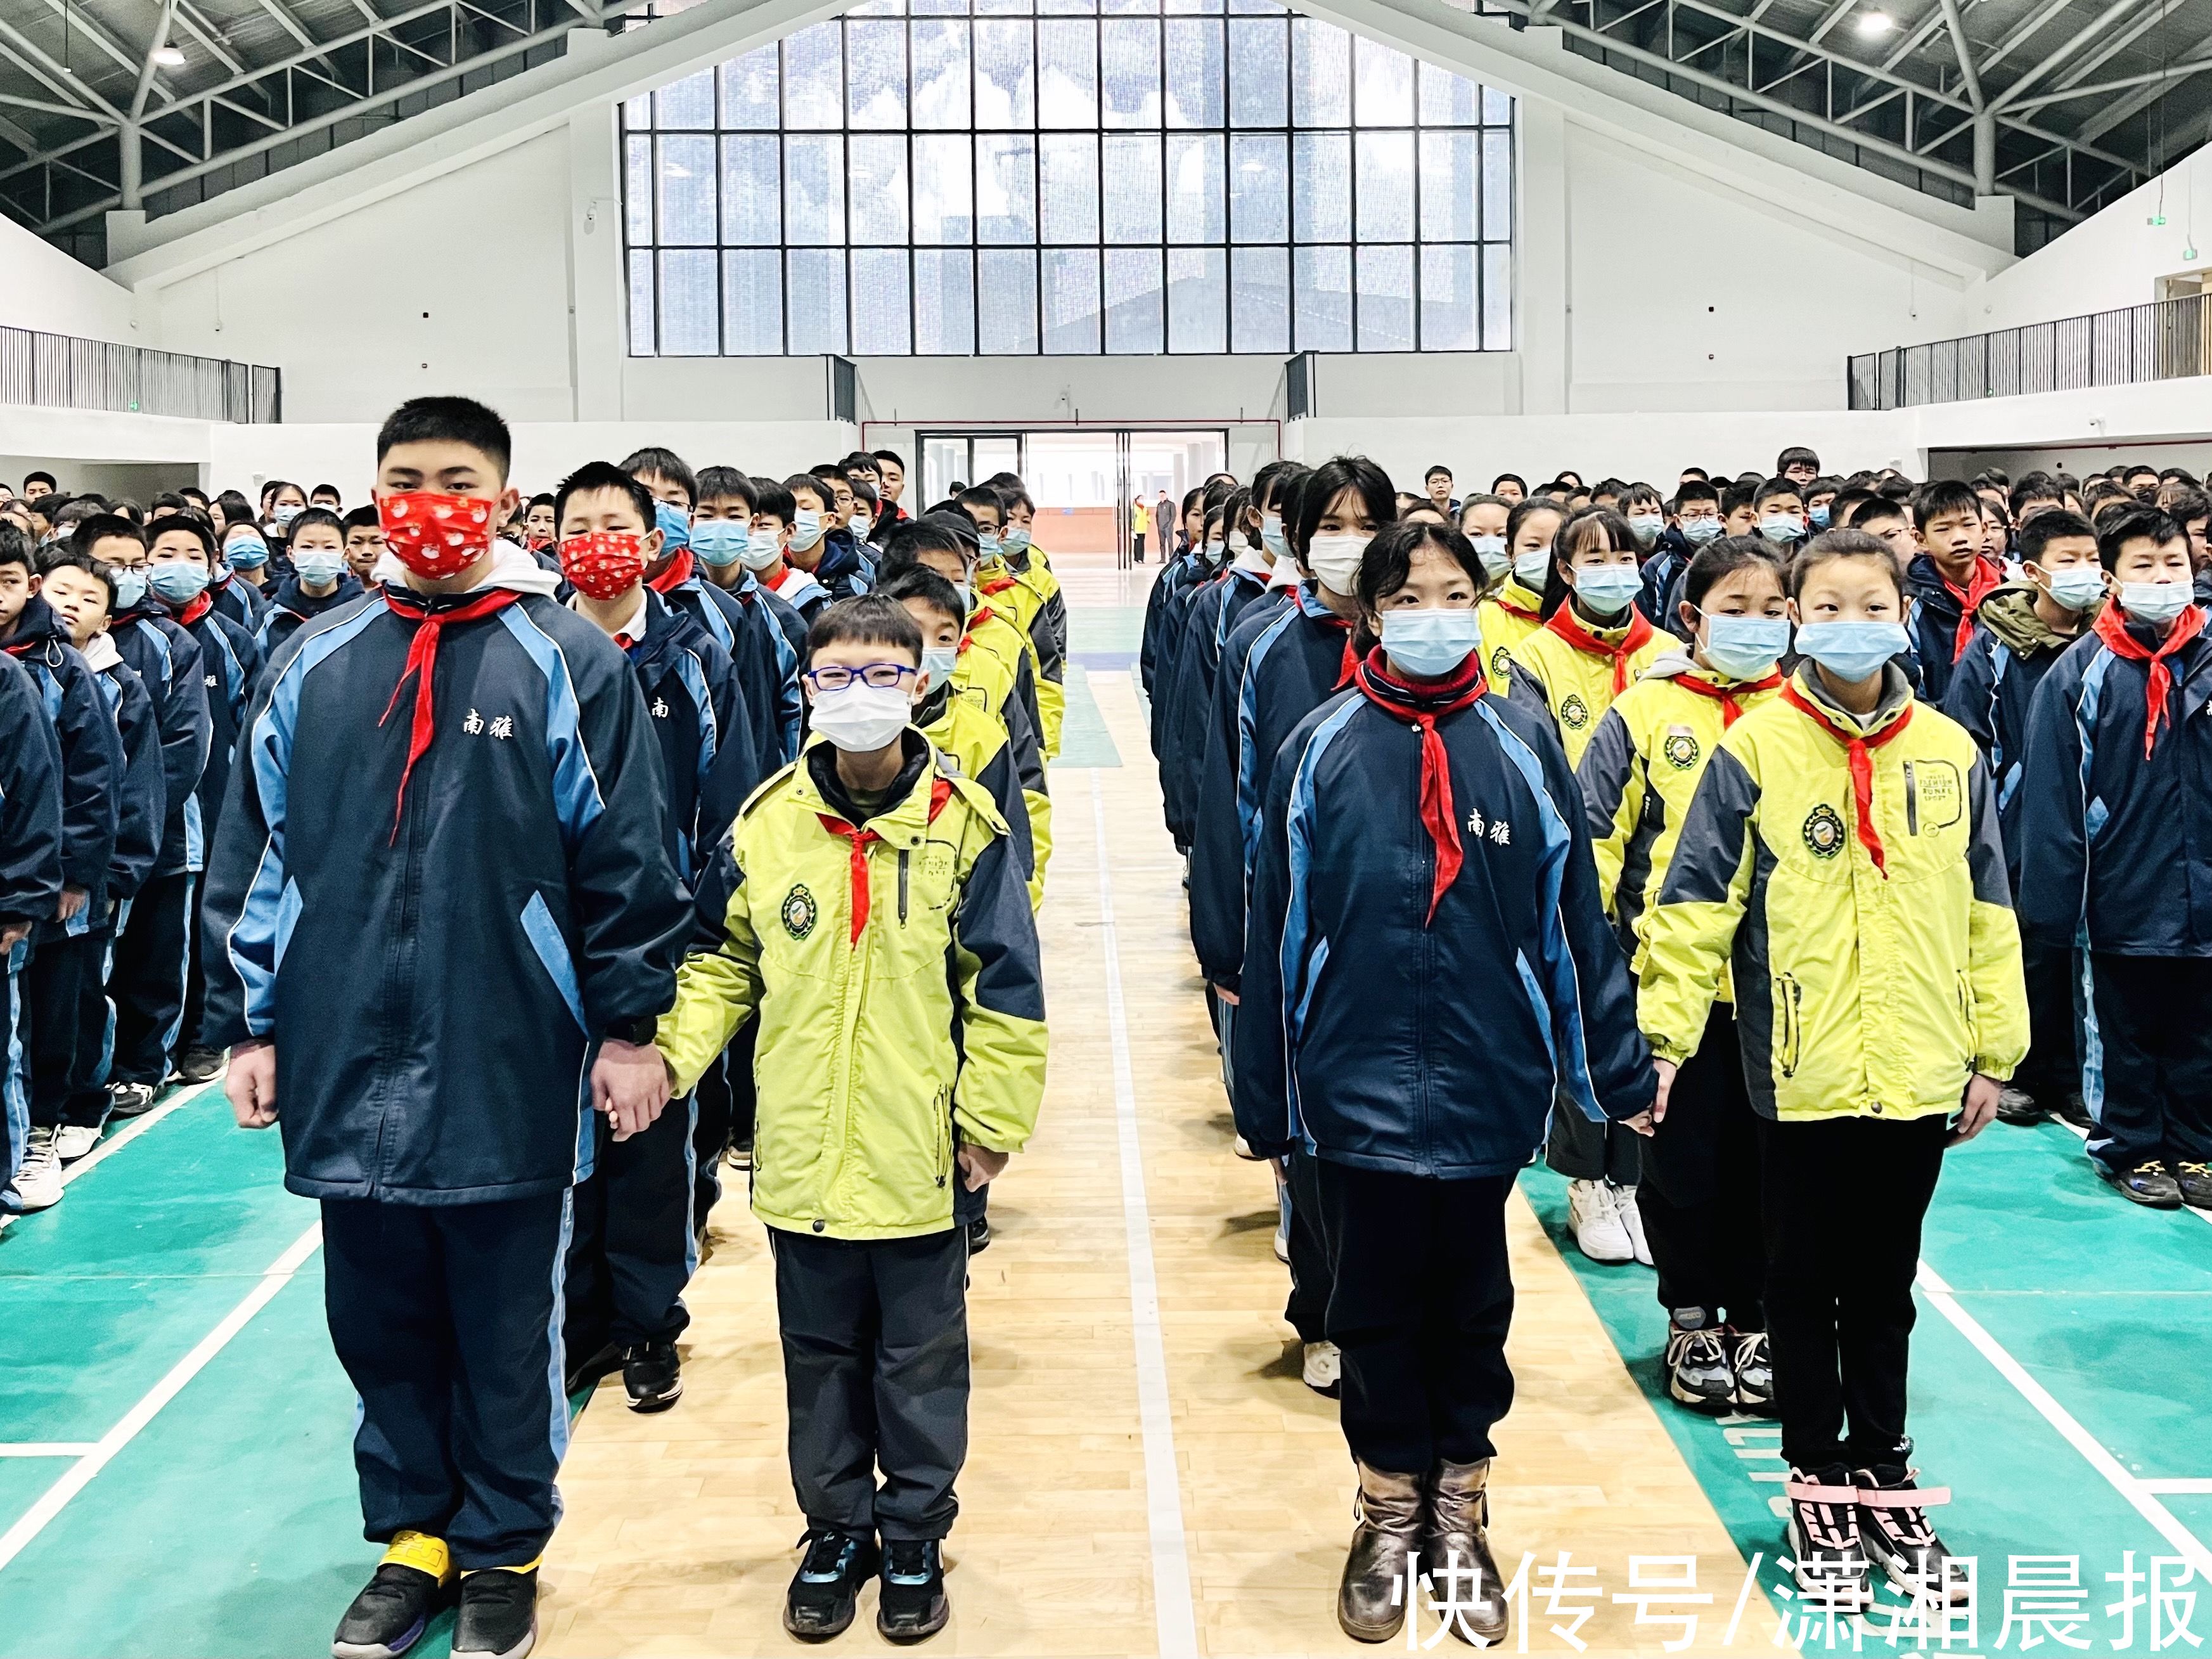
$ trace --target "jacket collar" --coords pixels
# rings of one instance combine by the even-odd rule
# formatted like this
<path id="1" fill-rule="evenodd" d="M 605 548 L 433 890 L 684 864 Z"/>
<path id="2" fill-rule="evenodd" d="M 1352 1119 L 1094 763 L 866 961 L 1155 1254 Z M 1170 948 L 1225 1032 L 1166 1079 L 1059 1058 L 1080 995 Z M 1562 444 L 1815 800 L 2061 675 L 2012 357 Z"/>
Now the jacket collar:
<path id="1" fill-rule="evenodd" d="M 1815 705 L 1839 726 L 1869 738 L 1894 723 L 1912 701 L 1911 684 L 1902 669 L 1893 661 L 1884 665 L 1881 697 L 1874 713 L 1864 720 L 1837 702 L 1814 665 L 1808 660 L 1799 666 L 1793 681 L 1801 694 Z"/>
<path id="2" fill-rule="evenodd" d="M 836 777 L 836 748 L 817 733 L 810 738 L 793 775 L 795 799 L 807 809 L 872 831 L 885 845 L 910 850 L 921 845 L 928 828 L 931 789 L 927 785 L 939 774 L 936 750 L 920 731 L 909 726 L 902 736 L 905 760 L 881 809 L 863 822 L 854 817 L 855 806 Z"/>
<path id="3" fill-rule="evenodd" d="M 2049 627 L 2035 608 L 2040 588 L 2031 580 L 2019 580 L 2007 582 L 1987 595 L 1978 608 L 1975 617 L 2014 652 L 2024 654 L 2063 652 L 2087 632 L 2097 612 L 2094 609 L 2079 614 L 2081 624 L 2072 634 L 2061 633 Z"/>
<path id="4" fill-rule="evenodd" d="M 96 672 L 104 672 L 121 664 L 123 660 L 118 649 L 107 631 L 104 629 L 88 641 L 82 653 L 88 668 Z"/>

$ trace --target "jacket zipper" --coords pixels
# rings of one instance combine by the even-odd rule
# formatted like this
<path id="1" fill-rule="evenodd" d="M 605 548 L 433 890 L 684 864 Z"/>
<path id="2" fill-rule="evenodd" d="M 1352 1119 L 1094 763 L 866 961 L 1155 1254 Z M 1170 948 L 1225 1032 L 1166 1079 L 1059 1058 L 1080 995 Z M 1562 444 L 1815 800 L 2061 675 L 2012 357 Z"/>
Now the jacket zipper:
<path id="1" fill-rule="evenodd" d="M 898 857 L 898 916 L 902 929 L 907 923 L 908 914 L 909 874 L 909 849 L 901 848 Z"/>
<path id="2" fill-rule="evenodd" d="M 1918 833 L 1917 787 L 1915 781 L 1915 763 L 1907 760 L 1903 765 L 1903 779 L 1905 789 L 1905 802 L 1909 835 L 1917 836 Z"/>

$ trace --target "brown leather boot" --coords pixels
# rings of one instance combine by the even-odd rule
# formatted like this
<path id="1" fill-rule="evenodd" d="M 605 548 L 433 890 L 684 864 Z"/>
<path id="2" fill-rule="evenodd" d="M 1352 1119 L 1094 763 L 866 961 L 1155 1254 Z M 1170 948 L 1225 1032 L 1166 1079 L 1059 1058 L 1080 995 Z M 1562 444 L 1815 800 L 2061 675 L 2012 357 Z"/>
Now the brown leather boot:
<path id="1" fill-rule="evenodd" d="M 1433 1607 L 1449 1620 L 1452 1632 L 1462 1640 L 1493 1646 L 1502 1641 L 1508 1630 L 1508 1609 L 1502 1580 L 1486 1537 L 1487 1509 L 1486 1484 L 1491 1459 L 1466 1463 L 1438 1462 L 1426 1480 L 1428 1504 L 1419 1549 Z"/>
<path id="2" fill-rule="evenodd" d="M 1354 1511 L 1358 1522 L 1340 1584 L 1338 1617 L 1340 1628 L 1354 1640 L 1374 1643 L 1388 1640 L 1401 1629 L 1413 1587 L 1407 1581 L 1419 1544 L 1424 1506 L 1421 1476 L 1389 1473 L 1357 1462 L 1359 1488 Z"/>

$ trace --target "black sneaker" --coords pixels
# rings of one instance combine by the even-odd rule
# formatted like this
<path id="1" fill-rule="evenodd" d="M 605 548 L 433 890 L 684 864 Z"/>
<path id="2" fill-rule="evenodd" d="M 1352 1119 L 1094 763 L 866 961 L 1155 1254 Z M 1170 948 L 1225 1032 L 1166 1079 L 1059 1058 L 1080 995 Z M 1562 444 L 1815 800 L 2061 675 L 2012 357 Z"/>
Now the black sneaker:
<path id="1" fill-rule="evenodd" d="M 413 1567 L 388 1562 L 382 1564 L 348 1608 L 333 1636 L 331 1650 L 334 1659 L 394 1659 L 411 1648 L 424 1633 L 431 1619 L 450 1602 L 452 1591 L 434 1576 Z"/>
<path id="2" fill-rule="evenodd" d="M 992 1241 L 992 1231 L 989 1218 L 987 1214 L 976 1218 L 967 1224 L 969 1254 L 972 1256 L 988 1249 Z"/>
<path id="3" fill-rule="evenodd" d="M 1788 1562 L 1808 1611 L 1855 1613 L 1872 1605 L 1869 1563 L 1859 1533 L 1856 1484 L 1842 1466 L 1809 1471 L 1792 1468 L 1784 1491 L 1791 1505 L 1784 1538 L 1792 1559 Z"/>
<path id="4" fill-rule="evenodd" d="M 1723 1327 L 1708 1325 L 1689 1328 L 1670 1320 L 1665 1351 L 1668 1392 L 1676 1401 L 1695 1408 L 1724 1410 L 1733 1407 L 1735 1393 L 1730 1335 Z"/>
<path id="5" fill-rule="evenodd" d="M 623 1352 L 609 1343 L 568 1368 L 564 1376 L 564 1393 L 572 1395 L 594 1389 L 601 1380 L 623 1367 Z"/>
<path id="6" fill-rule="evenodd" d="M 877 1623 L 879 1633 L 887 1640 L 900 1644 L 917 1643 L 936 1634 L 949 1620 L 949 1601 L 945 1592 L 940 1540 L 886 1540 Z"/>
<path id="7" fill-rule="evenodd" d="M 1940 1606 L 1967 1601 L 1972 1587 L 1966 1577 L 1949 1571 L 1950 1556 L 1927 1517 L 1926 1508 L 1949 1502 L 1948 1488 L 1921 1489 L 1914 1483 L 1917 1472 L 1899 1463 L 1854 1471 L 1852 1479 L 1859 1492 L 1856 1504 L 1861 1542 L 1869 1561 L 1881 1567 L 1891 1583 L 1917 1600 Z"/>
<path id="8" fill-rule="evenodd" d="M 188 1085 L 198 1085 L 211 1080 L 222 1071 L 224 1063 L 222 1053 L 200 1044 L 194 1044 L 183 1050 L 175 1061 L 171 1075 L 171 1080 Z"/>
<path id="9" fill-rule="evenodd" d="M 537 1632 L 535 1613 L 538 1588 L 538 1570 L 518 1571 L 496 1567 L 467 1573 L 461 1578 L 459 1611 L 451 1649 L 452 1659 L 524 1659 L 534 1645 Z"/>
<path id="10" fill-rule="evenodd" d="M 827 1528 L 811 1528 L 799 1541 L 806 1551 L 787 1591 L 782 1626 L 790 1635 L 806 1641 L 823 1641 L 842 1633 L 854 1619 L 860 1587 L 877 1571 L 880 1557 L 873 1538 Z"/>
<path id="11" fill-rule="evenodd" d="M 2185 1162 L 2178 1165 L 2177 1185 L 2182 1202 L 2190 1207 L 2202 1211 L 2212 1210 L 2212 1166 L 2203 1163 Z"/>
<path id="12" fill-rule="evenodd" d="M 127 1119 L 141 1115 L 151 1109 L 160 1091 L 155 1085 L 132 1082 L 120 1082 L 109 1085 L 111 1103 L 110 1115 L 112 1119 Z"/>
<path id="13" fill-rule="evenodd" d="M 2074 1091 L 2068 1093 L 2055 1108 L 2056 1115 L 2066 1122 L 2080 1128 L 2086 1129 L 2093 1127 L 2094 1121 L 2080 1092 Z"/>
<path id="14" fill-rule="evenodd" d="M 2033 1096 L 2022 1090 L 2008 1085 L 2001 1088 L 1996 1111 L 1997 1121 L 2010 1125 L 2027 1126 L 2041 1122 L 2046 1116 L 2045 1110 Z"/>
<path id="15" fill-rule="evenodd" d="M 672 1341 L 659 1340 L 633 1346 L 623 1353 L 621 1369 L 630 1409 L 641 1413 L 656 1413 L 671 1407 L 682 1395 L 683 1386 L 679 1357 Z"/>
<path id="16" fill-rule="evenodd" d="M 2160 1160 L 2151 1159 L 2127 1170 L 2105 1172 L 2106 1176 L 2129 1200 L 2149 1208 L 2172 1209 L 2180 1207 L 2184 1200 L 2179 1184 Z"/>
<path id="17" fill-rule="evenodd" d="M 1736 1389 L 1735 1403 L 1739 1409 L 1749 1413 L 1771 1413 L 1773 1403 L 1773 1382 L 1770 1340 L 1766 1331 L 1736 1333 L 1735 1359 Z"/>

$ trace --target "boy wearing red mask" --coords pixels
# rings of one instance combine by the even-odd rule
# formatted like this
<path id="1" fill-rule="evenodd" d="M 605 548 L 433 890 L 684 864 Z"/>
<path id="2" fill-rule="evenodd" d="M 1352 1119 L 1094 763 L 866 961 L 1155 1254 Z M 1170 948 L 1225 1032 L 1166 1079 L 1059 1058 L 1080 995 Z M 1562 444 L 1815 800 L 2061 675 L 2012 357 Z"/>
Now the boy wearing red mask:
<path id="1" fill-rule="evenodd" d="M 665 846 L 682 878 L 692 884 L 766 769 L 754 745 L 744 693 L 730 656 L 696 621 L 647 585 L 645 575 L 662 550 L 653 498 L 645 484 L 617 467 L 592 462 L 562 482 L 555 496 L 561 572 L 574 590 L 570 608 L 610 635 L 634 667 L 662 757 Z M 631 1409 L 652 1413 L 672 1407 L 683 1390 L 676 1340 L 689 1323 L 681 1293 L 697 1266 L 705 1220 L 694 1150 L 700 1112 L 696 1092 L 674 1103 L 647 1131 L 617 1143 L 601 1129 L 595 1173 L 576 1188 L 574 1230 L 566 1268 L 565 1344 L 571 1393 L 620 1368 Z"/>
<path id="2" fill-rule="evenodd" d="M 513 511 L 508 428 L 495 413 L 465 398 L 426 398 L 402 405 L 379 432 L 376 499 L 388 547 L 378 597 L 304 626 L 275 655 L 241 733 L 204 903 L 209 1041 L 232 1050 L 226 1090 L 243 1127 L 283 1121 L 288 1189 L 321 1201 L 326 1308 L 335 1347 L 362 1401 L 355 1445 L 367 1538 L 389 1547 L 337 1630 L 333 1654 L 399 1653 L 457 1593 L 456 1656 L 520 1654 L 534 1638 L 537 1565 L 559 1513 L 553 1480 L 567 1438 L 559 1300 L 575 1185 L 592 1172 L 595 1108 L 623 1139 L 650 1126 L 667 1101 L 665 1069 L 646 1042 L 672 994 L 690 911 L 667 847 L 652 720 L 629 664 L 603 631 L 552 598 L 556 578 L 493 532 Z"/>

